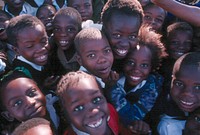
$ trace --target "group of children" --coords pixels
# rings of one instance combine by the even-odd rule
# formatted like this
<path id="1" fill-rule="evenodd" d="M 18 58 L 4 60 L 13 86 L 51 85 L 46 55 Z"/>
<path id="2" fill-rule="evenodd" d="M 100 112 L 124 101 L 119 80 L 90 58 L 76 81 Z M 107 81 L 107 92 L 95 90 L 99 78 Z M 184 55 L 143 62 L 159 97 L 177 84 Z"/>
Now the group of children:
<path id="1" fill-rule="evenodd" d="M 198 35 L 193 26 L 177 17 L 172 21 L 168 12 L 162 8 L 154 4 L 147 0 L 109 0 L 105 1 L 101 0 L 57 0 L 53 1 L 49 0 L 38 1 L 24 0 L 16 1 L 4 0 L 5 4 L 4 8 L 0 12 L 0 82 L 0 100 L 1 122 L 0 126 L 1 134 L 26 135 L 43 133 L 51 135 L 57 134 L 74 135 L 117 135 L 142 134 L 179 135 L 200 134 L 198 130 L 199 125 L 200 89 L 200 54 L 197 47 L 193 45 L 194 37 Z M 195 44 L 199 44 L 199 40 L 195 40 Z M 87 24 L 90 19 L 92 24 Z"/>

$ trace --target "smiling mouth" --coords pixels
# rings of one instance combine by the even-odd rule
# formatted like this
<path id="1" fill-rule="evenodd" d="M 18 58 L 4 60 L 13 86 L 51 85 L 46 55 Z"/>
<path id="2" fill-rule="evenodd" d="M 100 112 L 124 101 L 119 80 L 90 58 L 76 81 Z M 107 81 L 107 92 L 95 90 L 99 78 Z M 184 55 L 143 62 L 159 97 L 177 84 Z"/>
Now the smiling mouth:
<path id="1" fill-rule="evenodd" d="M 100 126 L 101 126 L 102 122 L 103 124 L 103 119 L 101 117 L 100 119 L 94 122 L 89 123 L 87 126 L 91 128 L 96 128 Z"/>
<path id="2" fill-rule="evenodd" d="M 29 116 L 31 118 L 37 116 L 40 111 L 41 111 L 43 107 L 41 106 L 40 106 L 32 112 L 31 113 Z"/>
<path id="3" fill-rule="evenodd" d="M 128 50 L 126 49 L 115 49 L 116 54 L 120 55 L 121 56 L 126 56 L 126 55 L 128 52 Z"/>
<path id="4" fill-rule="evenodd" d="M 141 77 L 131 76 L 130 78 L 134 81 L 136 81 L 140 80 Z"/>

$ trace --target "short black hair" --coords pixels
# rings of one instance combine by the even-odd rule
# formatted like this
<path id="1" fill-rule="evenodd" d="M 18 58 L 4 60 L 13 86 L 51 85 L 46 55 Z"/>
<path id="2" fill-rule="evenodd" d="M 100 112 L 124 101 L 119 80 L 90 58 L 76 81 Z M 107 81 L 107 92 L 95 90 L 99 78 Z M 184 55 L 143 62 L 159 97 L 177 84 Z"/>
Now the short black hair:
<path id="1" fill-rule="evenodd" d="M 46 7 L 50 7 L 55 9 L 55 11 L 57 11 L 55 6 L 53 5 L 48 4 L 44 4 L 40 6 L 39 6 L 36 13 L 36 17 L 40 16 L 39 15 L 40 10 Z"/>
<path id="2" fill-rule="evenodd" d="M 178 71 L 179 71 L 186 66 L 191 66 L 195 67 L 195 70 L 196 68 L 199 73 L 200 71 L 200 52 L 189 52 L 191 53 L 187 53 L 182 56 L 175 62 L 173 70 L 173 75 Z"/>
<path id="3" fill-rule="evenodd" d="M 102 10 L 101 17 L 101 19 L 103 23 L 103 27 L 107 27 L 106 26 L 110 20 L 111 16 L 116 12 L 122 13 L 125 14 L 132 16 L 137 16 L 139 18 L 140 22 L 140 24 L 142 24 L 143 16 L 144 16 L 142 7 L 138 0 L 108 0 L 106 4 L 104 6 Z"/>
<path id="4" fill-rule="evenodd" d="M 18 34 L 23 30 L 26 28 L 30 28 L 34 26 L 40 25 L 45 29 L 44 25 L 43 24 L 37 17 L 30 15 L 26 14 L 22 14 L 24 15 L 21 15 L 14 17 L 10 20 L 9 24 L 6 30 L 8 36 L 8 40 L 10 43 L 11 44 L 16 47 L 18 46 L 17 43 Z"/>
<path id="5" fill-rule="evenodd" d="M 24 122 L 23 122 L 16 128 L 15 129 L 12 134 L 13 135 L 24 135 L 29 129 L 42 125 L 46 125 L 50 127 L 51 129 L 50 123 L 49 121 L 43 118 L 33 118 L 28 120 Z M 53 129 L 52 132 L 53 134 Z"/>
<path id="6" fill-rule="evenodd" d="M 80 13 L 75 9 L 71 7 L 66 7 L 62 8 L 56 12 L 55 17 L 54 15 L 54 19 L 58 16 L 62 15 L 65 16 L 70 16 L 74 18 L 75 19 L 76 19 L 78 26 L 80 32 L 81 28 L 82 20 Z"/>

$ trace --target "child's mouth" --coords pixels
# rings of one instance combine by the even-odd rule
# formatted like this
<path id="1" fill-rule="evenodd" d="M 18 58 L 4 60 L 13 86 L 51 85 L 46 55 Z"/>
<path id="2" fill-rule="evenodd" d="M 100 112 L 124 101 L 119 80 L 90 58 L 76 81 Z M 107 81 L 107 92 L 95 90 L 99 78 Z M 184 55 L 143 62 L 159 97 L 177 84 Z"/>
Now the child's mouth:
<path id="1" fill-rule="evenodd" d="M 92 128 L 96 128 L 100 126 L 102 124 L 103 120 L 102 118 L 98 120 L 87 125 L 88 126 Z"/>
<path id="2" fill-rule="evenodd" d="M 0 28 L 0 33 L 4 32 L 5 30 L 5 28 Z"/>

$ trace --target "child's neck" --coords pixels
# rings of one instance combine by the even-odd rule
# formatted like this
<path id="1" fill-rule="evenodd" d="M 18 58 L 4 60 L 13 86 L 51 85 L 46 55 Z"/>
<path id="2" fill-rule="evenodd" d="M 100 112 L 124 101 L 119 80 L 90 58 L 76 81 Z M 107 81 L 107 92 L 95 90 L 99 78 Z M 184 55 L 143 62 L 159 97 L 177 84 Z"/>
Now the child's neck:
<path id="1" fill-rule="evenodd" d="M 65 56 L 68 62 L 74 55 L 75 53 L 75 47 L 74 49 L 73 44 L 69 49 L 65 50 L 64 51 Z"/>
<path id="2" fill-rule="evenodd" d="M 56 2 L 60 8 L 62 8 L 65 2 L 65 0 L 56 0 Z"/>
<path id="3" fill-rule="evenodd" d="M 22 7 L 17 9 L 16 8 L 8 7 L 8 11 L 15 16 L 19 15 L 22 10 Z"/>

